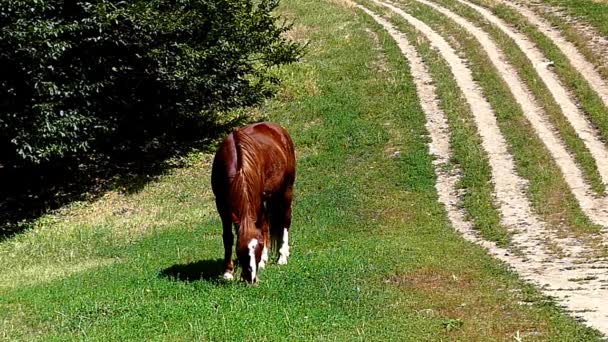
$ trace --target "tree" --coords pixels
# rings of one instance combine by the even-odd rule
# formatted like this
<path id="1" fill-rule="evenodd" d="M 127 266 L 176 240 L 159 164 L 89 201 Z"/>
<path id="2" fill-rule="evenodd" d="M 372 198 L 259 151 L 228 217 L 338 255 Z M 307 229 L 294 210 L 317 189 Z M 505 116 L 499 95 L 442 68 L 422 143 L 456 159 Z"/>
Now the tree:
<path id="1" fill-rule="evenodd" d="M 279 0 L 95 0 L 87 1 L 65 0 L 3 0 L 0 4 L 0 145 L 0 164 L 19 163 L 38 163 L 78 154 L 149 148 L 172 140 L 187 131 L 213 123 L 221 113 L 240 107 L 258 104 L 272 94 L 276 80 L 269 75 L 268 68 L 297 60 L 301 47 L 285 39 L 283 34 L 289 27 L 271 14 Z"/>

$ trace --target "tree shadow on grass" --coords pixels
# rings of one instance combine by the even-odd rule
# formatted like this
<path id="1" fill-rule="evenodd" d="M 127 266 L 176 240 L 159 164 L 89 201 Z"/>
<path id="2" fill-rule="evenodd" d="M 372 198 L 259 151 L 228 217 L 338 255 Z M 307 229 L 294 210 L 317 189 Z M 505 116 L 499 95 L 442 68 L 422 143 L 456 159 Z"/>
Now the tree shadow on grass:
<path id="1" fill-rule="evenodd" d="M 214 122 L 198 122 L 178 131 L 166 130 L 163 136 L 144 141 L 137 141 L 130 137 L 121 137 L 121 145 L 130 147 L 119 149 L 110 147 L 90 155 L 67 158 L 42 165 L 16 166 L 0 165 L 0 242 L 31 227 L 33 222 L 41 216 L 75 201 L 92 201 L 109 191 L 118 191 L 124 193 L 137 193 L 149 182 L 155 180 L 172 169 L 184 166 L 188 161 L 183 157 L 194 151 L 210 151 L 213 143 L 235 127 L 243 124 L 248 119 L 240 117 L 221 124 Z"/>
<path id="2" fill-rule="evenodd" d="M 159 276 L 175 281 L 191 282 L 194 281 L 203 280 L 207 281 L 220 280 L 220 276 L 224 270 L 224 264 L 223 259 L 217 259 L 213 260 L 203 260 L 186 264 L 176 264 L 159 272 Z"/>

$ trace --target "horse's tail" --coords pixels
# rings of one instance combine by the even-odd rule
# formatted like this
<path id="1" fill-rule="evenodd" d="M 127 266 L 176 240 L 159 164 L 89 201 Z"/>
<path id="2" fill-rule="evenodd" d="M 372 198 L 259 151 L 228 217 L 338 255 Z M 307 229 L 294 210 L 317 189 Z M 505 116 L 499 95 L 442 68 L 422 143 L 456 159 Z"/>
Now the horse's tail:
<path id="1" fill-rule="evenodd" d="M 258 188 L 261 186 L 261 176 L 259 170 L 255 166 L 255 155 L 256 143 L 250 136 L 235 129 L 233 133 L 237 158 L 237 171 L 235 177 L 233 178 L 230 190 L 233 208 L 240 220 L 249 223 L 249 220 L 254 219 L 257 215 L 261 205 L 261 189 Z M 247 229 L 252 224 L 241 224 L 242 228 Z"/>

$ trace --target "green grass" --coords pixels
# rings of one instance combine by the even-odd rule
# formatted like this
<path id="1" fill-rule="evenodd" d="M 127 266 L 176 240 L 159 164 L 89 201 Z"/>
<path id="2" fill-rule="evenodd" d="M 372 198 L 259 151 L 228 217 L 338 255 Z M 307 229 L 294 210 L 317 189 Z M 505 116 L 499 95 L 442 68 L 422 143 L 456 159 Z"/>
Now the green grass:
<path id="1" fill-rule="evenodd" d="M 299 153 L 290 265 L 281 268 L 272 263 L 262 274 L 258 287 L 217 280 L 218 263 L 222 253 L 220 224 L 213 207 L 209 184 L 210 154 L 191 154 L 188 167 L 177 169 L 133 194 L 112 192 L 93 203 L 78 203 L 40 219 L 32 230 L 0 243 L 0 340 L 340 340 L 507 340 L 518 334 L 532 340 L 598 340 L 599 334 L 575 321 L 475 245 L 463 241 L 450 226 L 436 196 L 423 116 L 406 64 L 394 43 L 367 16 L 336 3 L 310 1 L 284 1 L 281 11 L 298 20 L 301 32 L 311 42 L 304 62 L 276 71 L 287 79 L 279 97 L 262 109 L 269 119 L 280 122 L 292 132 Z M 391 159 L 390 154 L 399 149 L 400 157 Z"/>

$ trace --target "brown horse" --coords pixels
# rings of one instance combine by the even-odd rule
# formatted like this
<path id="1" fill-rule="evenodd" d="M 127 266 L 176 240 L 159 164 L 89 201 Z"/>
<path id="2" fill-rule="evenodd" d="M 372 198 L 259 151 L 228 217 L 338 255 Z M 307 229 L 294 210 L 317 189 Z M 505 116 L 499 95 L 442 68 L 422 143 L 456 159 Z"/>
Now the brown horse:
<path id="1" fill-rule="evenodd" d="M 258 123 L 243 127 L 232 132 L 222 143 L 215 156 L 212 171 L 212 188 L 216 198 L 216 205 L 223 224 L 223 234 L 225 270 L 224 278 L 231 280 L 233 276 L 232 248 L 234 239 L 232 228 L 233 223 L 237 234 L 236 251 L 237 259 L 242 268 L 241 279 L 247 282 L 257 282 L 258 269 L 264 268 L 268 258 L 268 252 L 271 242 L 275 247 L 281 242 L 278 264 L 286 264 L 289 256 L 288 234 L 291 223 L 291 207 L 293 188 L 295 177 L 295 158 L 293 142 L 285 129 L 273 123 Z"/>

